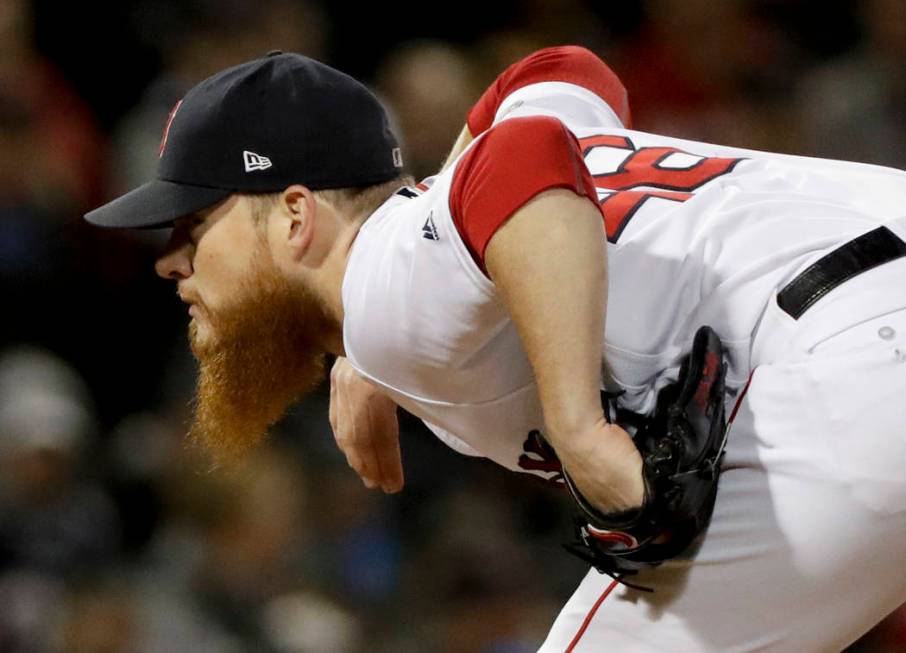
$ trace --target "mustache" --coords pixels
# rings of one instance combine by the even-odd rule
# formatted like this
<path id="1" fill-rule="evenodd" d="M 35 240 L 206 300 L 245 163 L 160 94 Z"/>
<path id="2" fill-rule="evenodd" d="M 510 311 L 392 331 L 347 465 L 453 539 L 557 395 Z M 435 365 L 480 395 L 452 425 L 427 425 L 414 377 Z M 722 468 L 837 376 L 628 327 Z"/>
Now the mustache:
<path id="1" fill-rule="evenodd" d="M 184 287 L 178 285 L 177 288 L 176 293 L 181 300 L 185 303 L 190 304 L 205 305 L 201 299 L 200 296 Z"/>

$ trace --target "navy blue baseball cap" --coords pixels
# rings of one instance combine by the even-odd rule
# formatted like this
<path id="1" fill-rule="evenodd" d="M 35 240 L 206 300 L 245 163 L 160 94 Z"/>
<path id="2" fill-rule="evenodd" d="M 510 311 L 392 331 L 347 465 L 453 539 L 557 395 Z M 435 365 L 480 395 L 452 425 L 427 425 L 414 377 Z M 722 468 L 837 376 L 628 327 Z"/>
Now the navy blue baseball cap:
<path id="1" fill-rule="evenodd" d="M 403 165 L 400 150 L 380 101 L 362 84 L 344 73 L 302 55 L 275 51 L 266 56 L 222 71 L 193 87 L 172 109 L 162 135 L 156 178 L 83 216 L 89 223 L 103 227 L 128 228 L 168 227 L 177 218 L 214 205 L 234 193 L 265 193 L 282 191 L 291 184 L 301 183 L 314 190 L 365 186 L 388 181 L 401 175 Z"/>

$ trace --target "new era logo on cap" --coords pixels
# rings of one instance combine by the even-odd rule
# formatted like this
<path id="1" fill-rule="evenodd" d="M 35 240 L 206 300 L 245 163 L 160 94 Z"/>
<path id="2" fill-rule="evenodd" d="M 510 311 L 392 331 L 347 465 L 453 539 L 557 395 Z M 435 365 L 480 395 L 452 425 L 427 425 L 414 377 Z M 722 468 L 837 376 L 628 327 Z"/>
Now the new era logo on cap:
<path id="1" fill-rule="evenodd" d="M 248 151 L 244 151 L 243 154 L 245 169 L 246 173 L 257 170 L 264 170 L 272 166 L 271 160 L 267 157 Z"/>

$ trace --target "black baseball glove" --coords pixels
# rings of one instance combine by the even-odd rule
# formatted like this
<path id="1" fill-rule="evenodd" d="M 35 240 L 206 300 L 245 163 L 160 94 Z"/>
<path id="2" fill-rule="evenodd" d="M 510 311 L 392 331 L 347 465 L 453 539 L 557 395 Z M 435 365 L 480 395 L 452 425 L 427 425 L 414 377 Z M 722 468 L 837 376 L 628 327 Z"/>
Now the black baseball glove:
<path id="1" fill-rule="evenodd" d="M 707 526 L 713 510 L 726 435 L 725 404 L 725 367 L 721 342 L 711 327 L 703 326 L 696 333 L 691 352 L 683 361 L 677 382 L 665 387 L 659 392 L 654 412 L 649 418 L 617 409 L 615 421 L 635 427 L 634 441 L 642 457 L 646 496 L 641 508 L 617 514 L 605 514 L 594 508 L 578 491 L 564 470 L 564 479 L 579 509 L 576 524 L 577 541 L 565 547 L 594 566 L 597 570 L 620 580 L 645 568 L 655 566 L 683 552 Z"/>

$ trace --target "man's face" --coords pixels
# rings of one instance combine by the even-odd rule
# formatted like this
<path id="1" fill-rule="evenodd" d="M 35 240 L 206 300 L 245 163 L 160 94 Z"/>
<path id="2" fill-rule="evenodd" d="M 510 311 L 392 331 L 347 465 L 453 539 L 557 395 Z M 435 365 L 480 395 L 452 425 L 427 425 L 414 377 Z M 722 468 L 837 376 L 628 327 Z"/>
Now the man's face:
<path id="1" fill-rule="evenodd" d="M 268 428 L 282 417 L 288 407 L 323 377 L 323 348 L 318 344 L 328 325 L 323 307 L 303 281 L 289 279 L 274 262 L 263 224 L 256 223 L 246 197 L 235 195 L 211 209 L 177 220 L 167 249 L 154 266 L 160 276 L 177 281 L 179 296 L 190 305 L 189 341 L 200 366 L 191 439 L 212 457 L 215 464 L 234 462 L 265 436 Z"/>
<path id="2" fill-rule="evenodd" d="M 176 221 L 165 252 L 157 261 L 155 269 L 159 276 L 177 281 L 177 289 L 181 299 L 189 305 L 188 310 L 199 339 L 206 340 L 212 337 L 212 317 L 236 299 L 236 290 L 248 276 L 259 237 L 249 214 L 246 199 L 239 195 L 232 195 L 222 203 L 182 218 Z"/>

